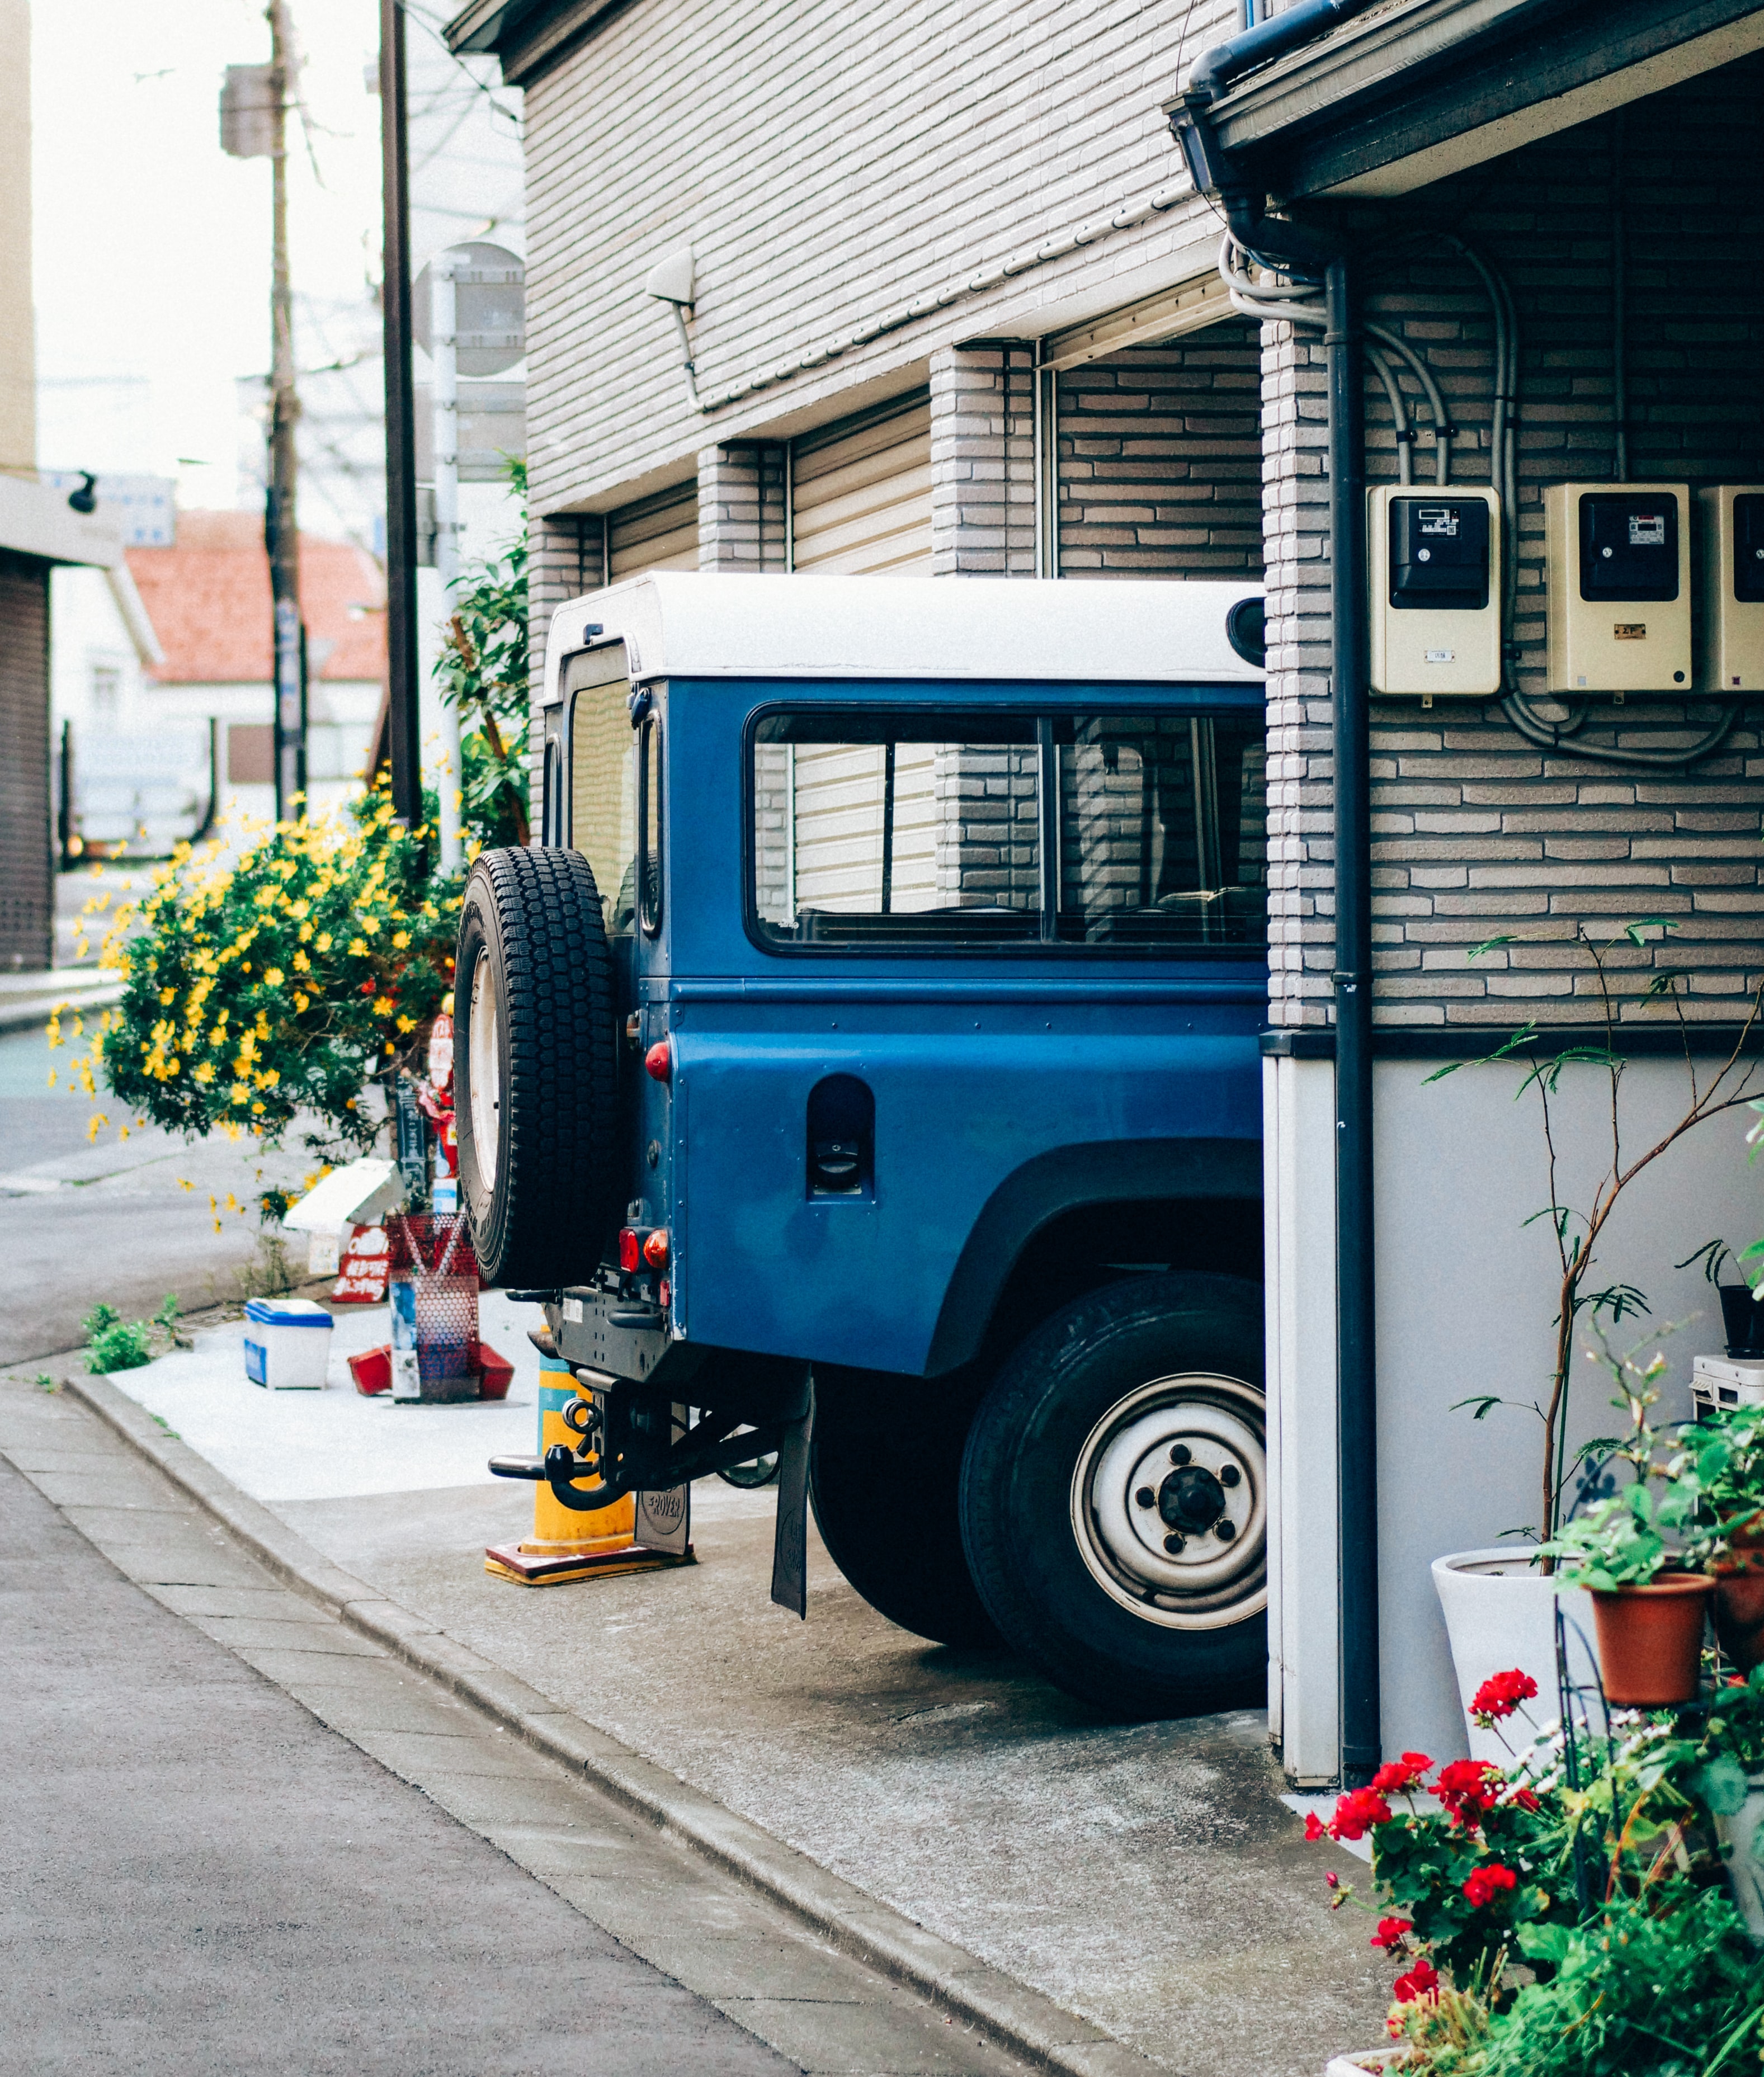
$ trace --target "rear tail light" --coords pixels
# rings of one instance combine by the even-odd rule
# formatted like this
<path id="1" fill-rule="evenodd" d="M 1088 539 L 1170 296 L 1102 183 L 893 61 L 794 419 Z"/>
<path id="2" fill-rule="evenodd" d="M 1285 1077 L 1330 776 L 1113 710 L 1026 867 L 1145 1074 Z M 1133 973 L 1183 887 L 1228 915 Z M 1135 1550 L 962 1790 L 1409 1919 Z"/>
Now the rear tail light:
<path id="1" fill-rule="evenodd" d="M 672 1055 L 671 1043 L 665 1038 L 657 1042 L 648 1048 L 644 1055 L 644 1067 L 650 1077 L 660 1083 L 668 1084 L 671 1082 L 672 1069 Z"/>
<path id="2" fill-rule="evenodd" d="M 634 1273 L 642 1268 L 642 1237 L 637 1230 L 626 1226 L 620 1230 L 618 1238 L 618 1256 L 620 1269 L 626 1273 Z"/>
<path id="3" fill-rule="evenodd" d="M 660 1269 L 666 1267 L 669 1259 L 669 1238 L 666 1229 L 655 1229 L 648 1233 L 643 1241 L 641 1251 L 644 1263 L 652 1268 Z"/>

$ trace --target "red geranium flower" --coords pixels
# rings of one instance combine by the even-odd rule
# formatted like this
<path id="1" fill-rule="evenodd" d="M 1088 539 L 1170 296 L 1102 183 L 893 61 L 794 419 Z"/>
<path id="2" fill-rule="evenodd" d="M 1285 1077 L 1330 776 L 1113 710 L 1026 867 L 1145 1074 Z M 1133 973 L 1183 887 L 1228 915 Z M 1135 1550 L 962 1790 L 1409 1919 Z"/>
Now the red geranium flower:
<path id="1" fill-rule="evenodd" d="M 1412 1928 L 1412 1921 L 1398 1917 L 1380 1917 L 1376 1932 L 1371 1936 L 1370 1944 L 1375 1948 L 1390 1950 L 1402 1946 L 1404 1937 Z"/>
<path id="2" fill-rule="evenodd" d="M 1439 1980 L 1437 1971 L 1430 1963 L 1423 1958 L 1417 1961 L 1408 1972 L 1396 1980 L 1393 1993 L 1396 2002 L 1404 2004 L 1437 1996 Z"/>
<path id="3" fill-rule="evenodd" d="M 1496 1896 L 1516 1889 L 1518 1879 L 1514 1871 L 1497 1863 L 1475 1868 L 1462 1885 L 1463 1892 L 1473 1908 L 1479 1909 L 1493 1901 Z"/>
<path id="4" fill-rule="evenodd" d="M 1471 1760 L 1454 1761 L 1441 1768 L 1432 1792 L 1459 1823 L 1467 1829 L 1476 1829 L 1483 1814 L 1496 1805 L 1499 1788 L 1506 1779 L 1500 1769 L 1489 1763 Z"/>
<path id="5" fill-rule="evenodd" d="M 1318 1841 L 1328 1836 L 1325 1826 L 1315 1811 L 1307 1813 L 1304 1827 L 1304 1835 L 1308 1841 Z"/>
<path id="6" fill-rule="evenodd" d="M 1339 1798 L 1334 1815 L 1327 1828 L 1329 1836 L 1339 1841 L 1358 1841 L 1372 1827 L 1391 1820 L 1393 1813 L 1383 1795 L 1372 1787 L 1351 1790 Z"/>
<path id="7" fill-rule="evenodd" d="M 1541 1807 L 1537 1796 L 1528 1788 L 1521 1786 L 1512 1789 L 1506 1800 L 1511 1805 L 1535 1813 Z"/>
<path id="8" fill-rule="evenodd" d="M 1371 1788 L 1385 1794 L 1407 1794 L 1419 1785 L 1433 1763 L 1428 1755 L 1406 1751 L 1397 1762 L 1386 1763 L 1377 1770 L 1371 1779 Z"/>
<path id="9" fill-rule="evenodd" d="M 1512 1715 L 1521 1702 L 1537 1697 L 1539 1691 L 1536 1680 L 1518 1668 L 1496 1673 L 1482 1684 L 1470 1702 L 1470 1715 L 1485 1729 Z"/>

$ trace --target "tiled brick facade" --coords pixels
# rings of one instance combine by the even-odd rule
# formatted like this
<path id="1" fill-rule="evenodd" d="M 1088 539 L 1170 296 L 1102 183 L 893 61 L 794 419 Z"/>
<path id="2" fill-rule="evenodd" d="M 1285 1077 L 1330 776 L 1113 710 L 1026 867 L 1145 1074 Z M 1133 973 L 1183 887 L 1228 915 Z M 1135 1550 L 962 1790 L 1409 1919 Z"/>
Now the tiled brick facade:
<path id="1" fill-rule="evenodd" d="M 974 349 L 942 348 L 932 356 L 930 369 L 933 574 L 939 576 L 1034 576 L 1036 573 L 1036 463 L 1034 352 L 1030 347 L 1003 344 Z"/>
<path id="2" fill-rule="evenodd" d="M 1260 576 L 1262 565 L 1259 353 L 1254 326 L 1243 322 L 1131 350 L 1061 372 L 1057 379 L 1057 443 L 1059 458 L 1059 573 L 1064 577 Z"/>
<path id="3" fill-rule="evenodd" d="M 1757 703 L 1745 702 L 1726 747 L 1688 772 L 1638 772 L 1535 747 L 1508 725 L 1498 703 L 1375 701 L 1372 726 L 1376 1018 L 1386 1026 L 1575 1021 L 1598 1014 L 1576 927 L 1611 935 L 1625 919 L 1658 915 L 1679 926 L 1664 943 L 1615 955 L 1632 995 L 1662 966 L 1692 973 L 1691 1016 L 1730 1017 L 1764 969 L 1764 762 Z M 1742 483 L 1764 481 L 1764 276 L 1736 256 L 1756 251 L 1764 223 L 1754 173 L 1764 143 L 1764 68 L 1751 59 L 1631 108 L 1620 140 L 1606 118 L 1376 211 L 1379 232 L 1449 225 L 1501 271 L 1513 289 L 1521 329 L 1518 675 L 1541 701 L 1546 643 L 1542 486 L 1553 481 L 1608 478 L 1614 463 L 1612 291 L 1613 148 L 1622 173 L 1627 268 L 1629 475 L 1640 480 Z M 1326 1021 L 1332 967 L 1328 743 L 1329 592 L 1323 354 L 1318 333 L 1267 328 L 1263 376 L 1270 658 L 1271 1018 L 1279 1025 Z M 1370 273 L 1367 310 L 1425 354 L 1460 428 L 1458 481 L 1487 481 L 1491 327 L 1487 301 L 1468 266 L 1437 239 L 1421 237 Z M 1581 734 L 1590 744 L 1686 743 L 1722 711 L 1717 703 L 1631 697 L 1625 706 L 1596 701 Z M 1396 452 L 1387 403 L 1367 381 L 1368 480 L 1395 480 Z M 1501 934 L 1521 941 L 1471 960 L 1469 948 Z M 1417 442 L 1417 480 L 1433 480 L 1426 437 Z"/>
<path id="4" fill-rule="evenodd" d="M 758 443 L 707 447 L 697 456 L 700 568 L 708 571 L 754 574 L 784 572 L 787 567 L 788 516 L 786 498 L 787 449 L 781 443 Z"/>

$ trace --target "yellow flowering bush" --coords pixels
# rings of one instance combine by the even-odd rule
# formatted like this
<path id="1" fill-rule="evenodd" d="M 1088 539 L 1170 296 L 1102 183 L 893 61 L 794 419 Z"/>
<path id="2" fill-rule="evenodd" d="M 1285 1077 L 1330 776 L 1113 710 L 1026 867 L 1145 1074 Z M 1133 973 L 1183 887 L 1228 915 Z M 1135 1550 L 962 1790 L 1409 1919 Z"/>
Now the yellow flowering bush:
<path id="1" fill-rule="evenodd" d="M 196 852 L 181 846 L 140 904 L 119 910 L 103 956 L 128 975 L 122 1003 L 106 1016 L 94 1049 L 107 1086 L 140 1118 L 194 1136 L 219 1129 L 275 1139 L 303 1112 L 315 1113 L 325 1129 L 307 1137 L 314 1151 L 370 1147 L 377 1130 L 357 1102 L 367 1080 L 412 1064 L 451 986 L 461 884 L 430 877 L 425 832 L 404 830 L 382 789 L 358 804 L 349 817 L 307 816 L 248 833 L 243 849 L 218 839 Z"/>

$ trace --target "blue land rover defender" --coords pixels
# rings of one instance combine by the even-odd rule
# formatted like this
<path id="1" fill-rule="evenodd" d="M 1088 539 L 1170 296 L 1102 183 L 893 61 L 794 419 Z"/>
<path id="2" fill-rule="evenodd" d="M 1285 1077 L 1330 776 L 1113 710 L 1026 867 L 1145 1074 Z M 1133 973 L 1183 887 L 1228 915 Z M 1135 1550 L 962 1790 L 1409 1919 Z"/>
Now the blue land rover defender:
<path id="1" fill-rule="evenodd" d="M 543 1303 L 550 1341 L 586 1386 L 580 1442 L 499 1470 L 546 1480 L 564 1503 L 586 1511 L 777 1450 L 782 1457 L 775 1596 L 801 1610 L 805 1492 L 827 1549 L 855 1589 L 897 1624 L 950 1644 L 1006 1639 L 1067 1689 L 1118 1713 L 1156 1716 L 1251 1699 L 1263 1690 L 1267 1563 L 1258 1036 L 1265 994 L 1265 764 L 1260 597 L 1245 585 L 660 575 L 614 585 L 555 614 L 547 651 L 540 841 L 479 857 L 466 893 L 457 966 L 457 1106 L 463 1188 L 486 1277 Z"/>

